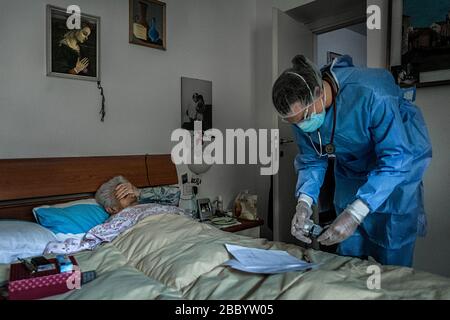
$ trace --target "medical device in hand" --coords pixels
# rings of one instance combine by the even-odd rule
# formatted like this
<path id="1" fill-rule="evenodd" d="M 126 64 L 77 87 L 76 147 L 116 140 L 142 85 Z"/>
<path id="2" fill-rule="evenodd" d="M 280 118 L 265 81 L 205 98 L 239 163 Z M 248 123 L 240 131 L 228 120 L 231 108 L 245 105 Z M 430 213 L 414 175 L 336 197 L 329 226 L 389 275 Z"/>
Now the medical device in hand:
<path id="1" fill-rule="evenodd" d="M 307 237 L 311 238 L 315 238 L 321 235 L 324 230 L 325 229 L 316 224 L 311 220 L 306 220 L 303 228 L 303 232 L 305 233 Z"/>

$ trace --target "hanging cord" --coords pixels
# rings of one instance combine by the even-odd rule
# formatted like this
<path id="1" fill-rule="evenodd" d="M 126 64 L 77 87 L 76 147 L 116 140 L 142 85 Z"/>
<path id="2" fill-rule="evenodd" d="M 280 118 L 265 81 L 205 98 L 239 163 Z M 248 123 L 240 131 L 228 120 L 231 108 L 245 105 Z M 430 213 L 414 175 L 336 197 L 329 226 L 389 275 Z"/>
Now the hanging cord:
<path id="1" fill-rule="evenodd" d="M 105 117 L 106 113 L 105 108 L 105 100 L 104 91 L 100 81 L 98 81 L 97 84 L 98 89 L 100 90 L 100 94 L 102 98 L 101 111 L 99 113 L 101 116 L 101 122 L 104 122 Z"/>

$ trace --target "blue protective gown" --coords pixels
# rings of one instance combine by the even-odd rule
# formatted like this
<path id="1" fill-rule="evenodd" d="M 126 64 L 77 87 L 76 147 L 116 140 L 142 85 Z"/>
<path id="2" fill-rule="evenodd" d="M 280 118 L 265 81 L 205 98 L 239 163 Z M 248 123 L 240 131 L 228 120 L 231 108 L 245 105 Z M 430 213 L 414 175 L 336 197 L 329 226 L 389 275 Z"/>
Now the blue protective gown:
<path id="1" fill-rule="evenodd" d="M 417 235 L 425 235 L 426 222 L 423 201 L 422 177 L 431 160 L 432 154 L 431 144 L 421 111 L 414 105 L 403 97 L 402 91 L 395 83 L 390 73 L 383 69 L 364 69 L 354 67 L 351 57 L 344 56 L 332 62 L 331 71 L 339 87 L 336 103 L 337 119 L 334 142 L 336 149 L 335 170 L 335 180 L 336 184 L 334 202 L 336 211 L 339 215 L 347 206 L 357 199 L 362 200 L 369 207 L 370 212 L 352 236 L 338 245 L 338 253 L 347 256 L 364 257 L 371 256 L 383 264 L 411 266 L 412 262 L 415 242 Z M 300 151 L 295 161 L 295 166 L 298 176 L 296 195 L 307 194 L 317 202 L 328 164 L 328 157 L 319 157 L 313 147 L 307 134 L 293 126 L 297 143 Z M 328 108 L 324 125 L 320 129 L 323 147 L 330 142 L 333 125 L 333 108 Z M 319 151 L 318 133 L 310 133 L 311 138 Z"/>

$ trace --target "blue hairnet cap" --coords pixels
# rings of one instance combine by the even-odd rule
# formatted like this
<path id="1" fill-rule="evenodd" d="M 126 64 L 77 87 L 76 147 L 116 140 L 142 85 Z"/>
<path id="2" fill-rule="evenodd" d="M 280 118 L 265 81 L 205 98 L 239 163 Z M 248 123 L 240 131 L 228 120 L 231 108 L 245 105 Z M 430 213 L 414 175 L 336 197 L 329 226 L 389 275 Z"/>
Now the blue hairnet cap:
<path id="1" fill-rule="evenodd" d="M 292 59 L 293 66 L 282 73 L 276 81 L 273 87 L 272 94 L 273 103 L 280 116 L 285 118 L 293 116 L 299 112 L 292 110 L 292 105 L 298 102 L 305 108 L 313 103 L 320 96 L 323 91 L 323 82 L 321 73 L 317 66 L 304 56 L 302 55 L 298 55 Z"/>

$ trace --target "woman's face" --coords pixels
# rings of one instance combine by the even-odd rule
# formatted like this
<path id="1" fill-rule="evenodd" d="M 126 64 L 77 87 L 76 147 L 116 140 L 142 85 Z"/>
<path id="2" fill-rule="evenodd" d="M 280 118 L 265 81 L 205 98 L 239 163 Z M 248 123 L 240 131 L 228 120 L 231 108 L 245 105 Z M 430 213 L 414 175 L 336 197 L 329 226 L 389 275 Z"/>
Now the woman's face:
<path id="1" fill-rule="evenodd" d="M 117 200 L 118 204 L 118 206 L 113 208 L 106 208 L 105 210 L 111 215 L 117 214 L 126 208 L 130 207 L 130 206 L 138 204 L 138 202 L 136 196 L 131 194 L 128 194 L 126 197 L 121 199 L 122 200 Z"/>
<path id="2" fill-rule="evenodd" d="M 76 38 L 79 43 L 83 43 L 87 41 L 89 36 L 90 36 L 91 32 L 90 28 L 88 27 L 84 27 L 83 29 L 79 30 L 76 34 Z"/>
<path id="3" fill-rule="evenodd" d="M 136 196 L 132 194 L 128 194 L 127 196 L 118 201 L 120 204 L 121 210 L 125 209 L 126 208 L 135 204 L 136 204 L 137 200 Z"/>

